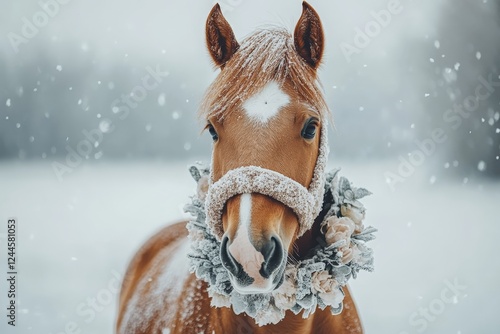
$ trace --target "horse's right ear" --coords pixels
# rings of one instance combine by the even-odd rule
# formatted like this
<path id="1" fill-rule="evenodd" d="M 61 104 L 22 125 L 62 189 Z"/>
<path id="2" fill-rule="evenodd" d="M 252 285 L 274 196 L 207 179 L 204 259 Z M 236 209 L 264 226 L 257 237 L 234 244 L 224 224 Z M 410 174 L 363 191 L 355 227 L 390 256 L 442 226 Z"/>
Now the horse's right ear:
<path id="1" fill-rule="evenodd" d="M 219 4 L 216 4 L 211 11 L 207 19 L 206 26 L 206 41 L 209 52 L 215 64 L 223 69 L 224 64 L 229 60 L 238 49 L 239 45 L 235 37 L 231 27 L 222 14 Z"/>

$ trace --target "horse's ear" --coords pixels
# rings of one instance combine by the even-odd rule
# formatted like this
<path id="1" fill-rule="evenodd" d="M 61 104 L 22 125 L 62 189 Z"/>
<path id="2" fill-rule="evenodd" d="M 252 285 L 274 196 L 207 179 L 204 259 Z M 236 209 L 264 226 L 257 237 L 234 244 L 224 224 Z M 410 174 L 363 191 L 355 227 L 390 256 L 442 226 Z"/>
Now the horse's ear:
<path id="1" fill-rule="evenodd" d="M 222 68 L 224 65 L 233 55 L 238 50 L 239 46 L 231 27 L 222 14 L 219 4 L 216 4 L 211 11 L 207 19 L 206 26 L 206 37 L 207 47 L 213 60 L 216 65 Z"/>
<path id="2" fill-rule="evenodd" d="M 324 48 L 324 37 L 322 25 L 318 14 L 308 3 L 304 1 L 302 14 L 295 28 L 294 35 L 294 41 L 296 50 L 298 53 L 312 68 L 317 69 L 322 59 Z"/>

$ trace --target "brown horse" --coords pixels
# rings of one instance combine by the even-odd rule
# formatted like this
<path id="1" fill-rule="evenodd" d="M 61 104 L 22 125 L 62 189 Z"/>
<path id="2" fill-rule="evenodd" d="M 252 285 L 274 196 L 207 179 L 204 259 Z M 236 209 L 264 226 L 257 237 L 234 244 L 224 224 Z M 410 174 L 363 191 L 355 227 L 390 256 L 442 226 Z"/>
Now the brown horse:
<path id="1" fill-rule="evenodd" d="M 217 4 L 210 13 L 206 25 L 206 39 L 209 52 L 220 73 L 207 92 L 201 110 L 213 139 L 212 182 L 217 181 L 229 171 L 242 166 L 259 166 L 282 174 L 306 187 L 311 183 L 319 151 L 321 126 L 330 115 L 317 82 L 317 70 L 323 55 L 324 37 L 319 15 L 304 1 L 302 14 L 296 26 L 293 36 L 281 28 L 267 28 L 259 30 L 239 44 Z M 258 326 L 254 319 L 244 314 L 236 315 L 231 308 L 212 308 L 205 283 L 189 272 L 187 255 L 190 246 L 187 237 L 186 222 L 182 222 L 165 228 L 150 239 L 137 253 L 129 266 L 121 291 L 117 324 L 117 333 L 363 333 L 356 308 L 347 286 L 345 287 L 344 310 L 340 315 L 333 316 L 329 310 L 317 310 L 306 319 L 287 310 L 284 320 L 274 325 Z M 257 193 L 236 195 L 228 200 L 222 214 L 223 241 L 221 248 L 221 257 L 231 277 L 232 288 L 241 293 L 266 293 L 276 288 L 282 280 L 285 263 L 302 257 L 317 244 L 321 215 L 310 230 L 299 237 L 299 220 L 293 210 L 273 198 Z M 241 283 L 250 276 L 251 285 Z"/>

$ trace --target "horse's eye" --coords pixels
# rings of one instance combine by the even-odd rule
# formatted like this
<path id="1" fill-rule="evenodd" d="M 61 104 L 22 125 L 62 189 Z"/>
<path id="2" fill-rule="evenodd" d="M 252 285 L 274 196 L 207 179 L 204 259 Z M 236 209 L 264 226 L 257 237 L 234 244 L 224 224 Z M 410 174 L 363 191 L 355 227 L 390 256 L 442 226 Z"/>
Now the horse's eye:
<path id="1" fill-rule="evenodd" d="M 315 137 L 318 125 L 318 120 L 315 118 L 311 118 L 306 121 L 302 130 L 301 135 L 304 139 L 310 140 L 314 138 Z"/>
<path id="2" fill-rule="evenodd" d="M 208 130 L 210 134 L 211 135 L 214 142 L 218 140 L 218 135 L 213 126 L 214 125 L 208 124 Z"/>

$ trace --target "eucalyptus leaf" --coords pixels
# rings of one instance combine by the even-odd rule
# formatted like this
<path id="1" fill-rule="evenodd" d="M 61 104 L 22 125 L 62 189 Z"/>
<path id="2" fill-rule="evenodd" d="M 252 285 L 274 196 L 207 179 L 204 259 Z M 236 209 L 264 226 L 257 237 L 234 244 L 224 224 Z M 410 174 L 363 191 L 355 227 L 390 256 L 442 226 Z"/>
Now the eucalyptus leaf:
<path id="1" fill-rule="evenodd" d="M 356 277 L 360 270 L 373 271 L 373 251 L 365 243 L 375 238 L 374 234 L 377 230 L 372 227 L 368 227 L 359 233 L 351 236 L 351 243 L 347 245 L 346 240 L 341 240 L 331 245 L 327 245 L 323 236 L 316 247 L 304 258 L 300 259 L 294 264 L 288 264 L 287 269 L 295 270 L 296 274 L 286 279 L 294 280 L 296 304 L 289 309 L 296 314 L 302 313 L 306 317 L 315 312 L 316 308 L 324 309 L 328 306 L 321 298 L 317 292 L 312 290 L 313 276 L 318 272 L 326 270 L 333 279 L 342 287 L 352 278 Z M 265 324 L 272 318 L 283 318 L 286 311 L 275 307 L 273 293 L 243 295 L 234 290 L 230 281 L 228 271 L 223 267 L 220 255 L 220 243 L 212 233 L 206 222 L 205 202 L 193 196 L 190 203 L 185 206 L 184 210 L 194 217 L 186 226 L 192 237 L 192 251 L 188 258 L 190 262 L 190 269 L 199 279 L 203 280 L 209 284 L 208 290 L 228 297 L 236 314 L 245 313 L 256 320 L 259 325 Z M 354 188 L 346 177 L 339 177 L 339 168 L 328 173 L 326 179 L 323 209 L 327 212 L 322 223 L 332 216 L 341 217 L 340 205 L 349 205 L 364 213 L 364 205 L 356 199 L 367 196 L 370 192 L 363 188 Z M 340 248 L 357 246 L 359 250 L 357 257 L 346 264 L 342 263 Z M 201 165 L 190 166 L 190 172 L 197 183 L 203 175 L 210 175 L 210 169 Z M 338 315 L 342 310 L 342 303 L 337 307 L 330 307 L 331 312 Z"/>

